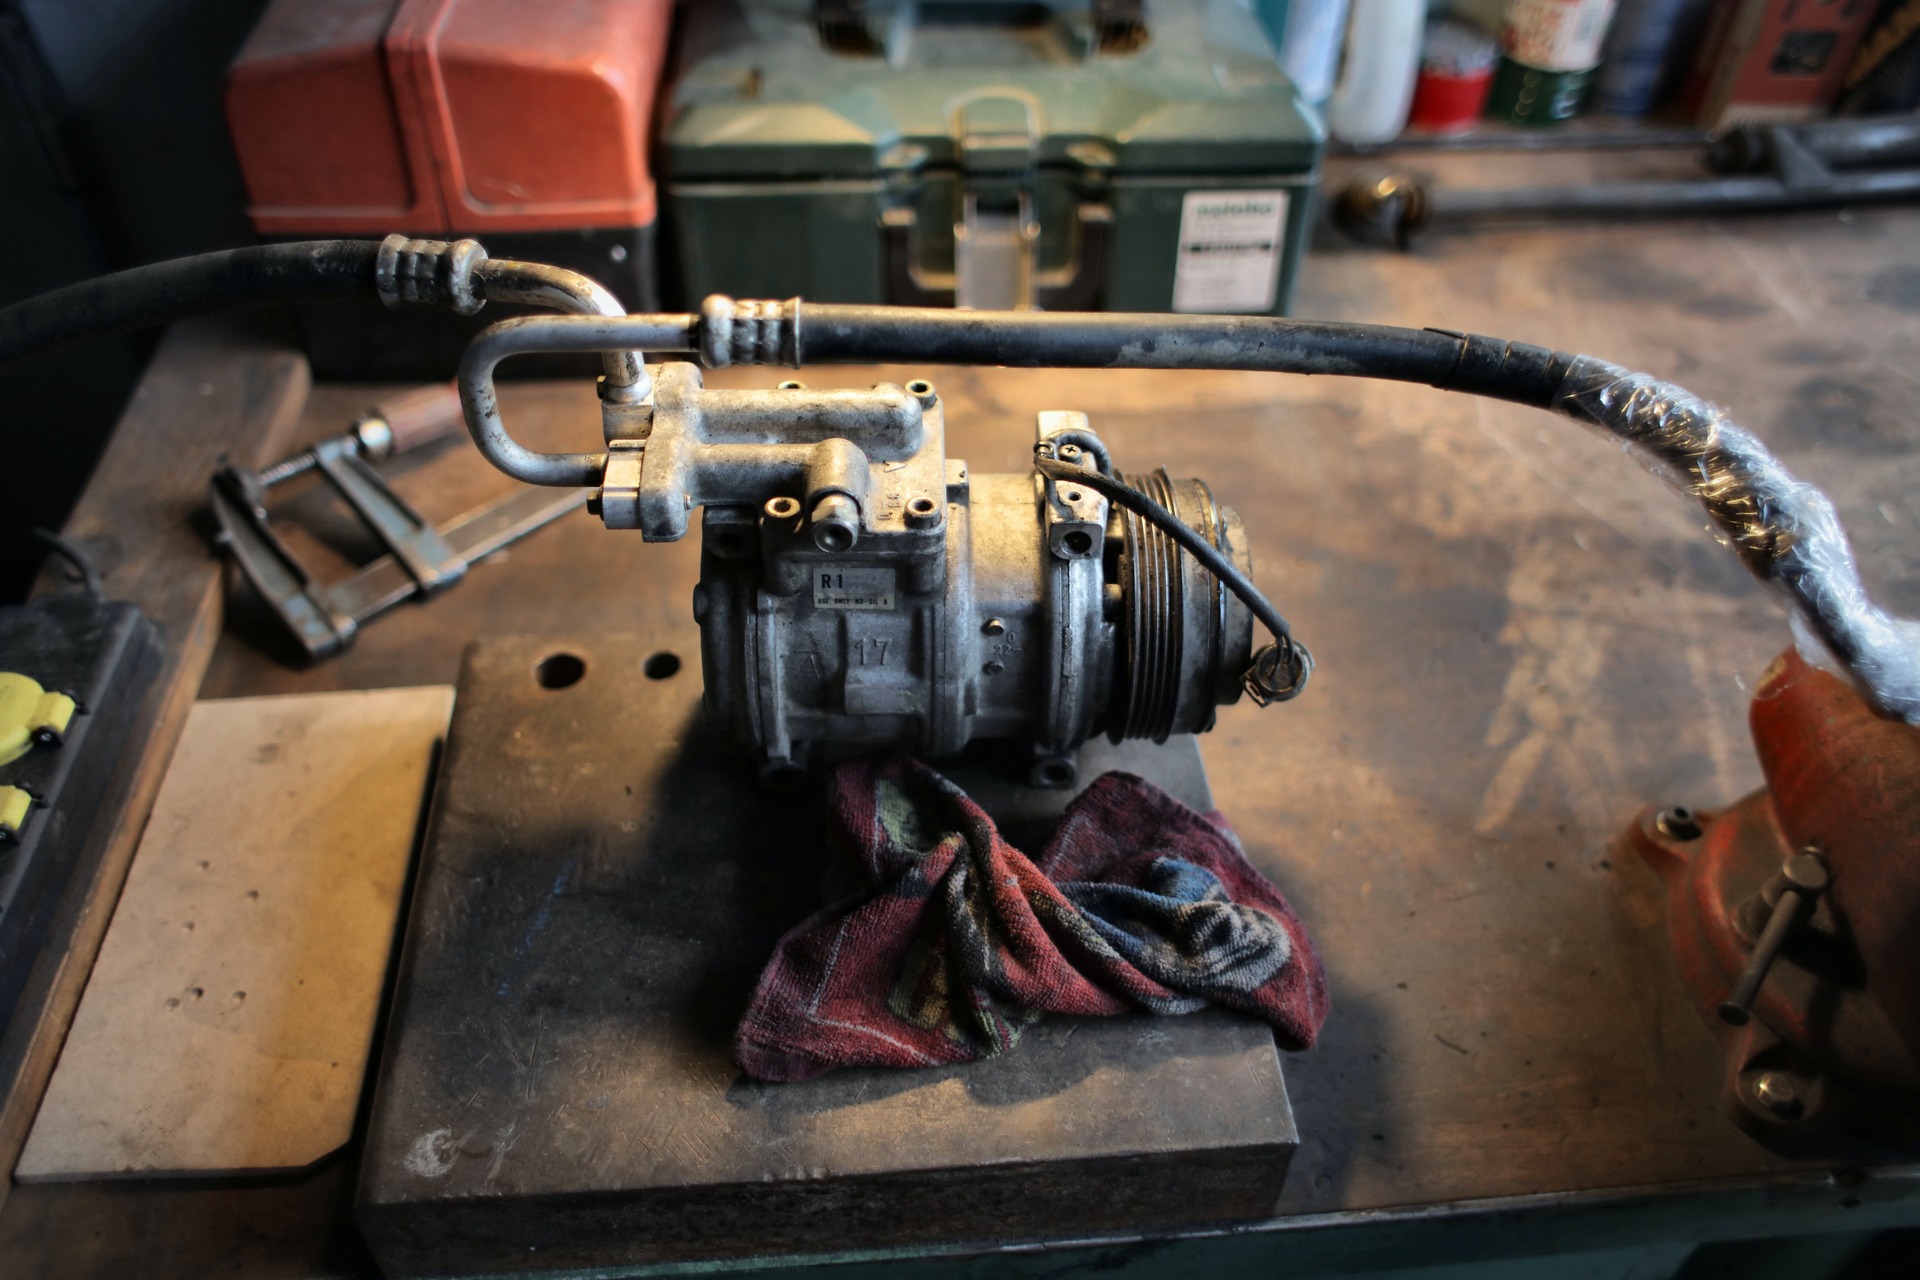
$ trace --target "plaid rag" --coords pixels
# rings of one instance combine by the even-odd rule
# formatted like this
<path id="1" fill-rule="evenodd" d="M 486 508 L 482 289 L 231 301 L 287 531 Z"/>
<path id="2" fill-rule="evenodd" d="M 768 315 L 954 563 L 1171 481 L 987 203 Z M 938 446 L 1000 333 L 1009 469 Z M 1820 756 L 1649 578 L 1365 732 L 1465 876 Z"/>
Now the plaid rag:
<path id="1" fill-rule="evenodd" d="M 1038 860 L 1031 860 L 1004 840 L 987 814 L 946 778 L 908 757 L 885 754 L 838 766 L 830 784 L 829 837 L 852 892 L 787 933 L 762 977 L 735 1037 L 734 1057 L 749 1076 L 772 1081 L 801 1080 L 847 1065 L 914 1067 L 974 1060 L 1012 1048 L 1022 1029 L 1046 1013 L 1109 1015 L 1134 1010 L 1177 1015 L 1214 1003 L 1264 1018 L 1287 1050 L 1310 1047 L 1329 1009 L 1325 973 L 1303 925 L 1274 886 L 1248 863 L 1222 816 L 1198 814 L 1137 775 L 1105 773 L 1072 802 Z"/>

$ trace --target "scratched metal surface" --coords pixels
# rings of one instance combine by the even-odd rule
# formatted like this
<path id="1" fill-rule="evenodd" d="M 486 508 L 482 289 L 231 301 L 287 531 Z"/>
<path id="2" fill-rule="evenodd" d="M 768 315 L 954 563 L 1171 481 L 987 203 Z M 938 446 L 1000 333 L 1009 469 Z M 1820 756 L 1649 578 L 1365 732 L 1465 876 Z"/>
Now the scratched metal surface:
<path id="1" fill-rule="evenodd" d="M 1289 1216 L 1618 1187 L 1669 1187 L 1699 1208 L 1660 1219 L 1667 1233 L 1762 1230 L 1779 1199 L 1732 1202 L 1699 1190 L 1793 1171 L 1739 1136 L 1718 1114 L 1711 1039 L 1666 970 L 1650 877 L 1613 856 L 1610 839 L 1644 801 L 1723 802 L 1758 783 L 1744 724 L 1746 689 L 1787 638 L 1780 619 L 1682 505 L 1612 449 L 1545 414 L 1408 387 L 1270 377 L 931 370 L 948 399 L 952 450 L 980 471 L 1021 466 L 1037 409 L 1084 408 L 1126 466 L 1205 476 L 1247 516 L 1259 576 L 1323 661 L 1308 696 L 1266 712 L 1234 707 L 1203 745 L 1217 799 L 1257 860 L 1303 908 L 1332 971 L 1336 1002 L 1321 1045 L 1287 1063 L 1302 1139 L 1282 1206 Z M 1920 212 L 1884 210 L 1760 219 L 1491 230 L 1436 239 L 1411 258 L 1331 247 L 1308 259 L 1298 310 L 1307 315 L 1478 330 L 1588 352 L 1673 378 L 1721 403 L 1838 501 L 1871 587 L 1887 605 L 1920 615 Z M 477 569 L 446 598 L 375 623 L 342 660 L 296 672 L 230 633 L 207 678 L 206 696 L 449 681 L 473 635 L 631 629 L 684 619 L 696 562 L 693 545 L 647 546 L 576 516 Z M 511 385 L 509 418 L 552 444 L 597 438 L 590 387 Z M 440 517 L 507 487 L 474 457 L 453 451 L 409 470 L 400 484 Z M 10 1244 L 92 1230 L 98 1199 L 21 1188 L 10 1205 Z M 310 435 L 336 430 L 369 398 L 363 388 L 319 387 L 307 420 Z M 1795 1223 L 1841 1225 L 1858 1194 L 1838 1190 Z M 818 385 L 865 385 L 881 371 L 818 368 L 799 375 Z M 1267 1271 L 1297 1245 L 1237 1250 Z M 1486 1247 L 1484 1235 L 1452 1234 L 1447 1257 Z M 770 386 L 770 371 L 734 371 L 715 382 Z M 1620 1210 L 1605 1218 L 1619 1232 L 1653 1228 Z M 245 1220 L 244 1196 L 228 1192 L 222 1221 Z M 147 1215 L 155 1228 L 190 1218 L 172 1209 Z"/>

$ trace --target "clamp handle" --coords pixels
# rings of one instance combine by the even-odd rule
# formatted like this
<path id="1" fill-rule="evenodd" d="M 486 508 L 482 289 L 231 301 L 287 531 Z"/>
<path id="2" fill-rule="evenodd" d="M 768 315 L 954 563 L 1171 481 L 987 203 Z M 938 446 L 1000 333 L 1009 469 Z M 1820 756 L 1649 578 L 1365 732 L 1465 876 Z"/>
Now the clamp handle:
<path id="1" fill-rule="evenodd" d="M 1828 872 L 1818 853 L 1810 849 L 1788 858 L 1769 889 L 1777 888 L 1777 895 L 1747 963 L 1726 1000 L 1718 1008 L 1719 1017 L 1730 1026 L 1745 1026 L 1751 1019 L 1751 1006 L 1788 935 L 1798 926 L 1829 882 Z"/>
<path id="2" fill-rule="evenodd" d="M 452 382 L 446 382 L 406 390 L 380 400 L 355 422 L 355 431 L 369 457 L 378 458 L 407 452 L 464 430 L 465 420 L 457 388 Z M 382 449 L 373 447 L 384 435 L 386 443 Z"/>

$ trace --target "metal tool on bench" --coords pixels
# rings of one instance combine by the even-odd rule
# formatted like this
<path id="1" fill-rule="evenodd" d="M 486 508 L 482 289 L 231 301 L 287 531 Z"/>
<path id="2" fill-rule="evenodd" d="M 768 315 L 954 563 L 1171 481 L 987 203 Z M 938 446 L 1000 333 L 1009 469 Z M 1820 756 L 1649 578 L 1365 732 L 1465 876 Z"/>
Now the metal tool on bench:
<path id="1" fill-rule="evenodd" d="M 218 547 L 228 554 L 312 660 L 344 651 L 364 623 L 406 598 L 432 595 L 458 581 L 471 563 L 586 503 L 585 489 L 559 493 L 526 490 L 463 515 L 437 530 L 389 487 L 370 464 L 444 438 L 464 426 L 460 402 L 452 386 L 441 384 L 398 394 L 369 410 L 344 434 L 318 443 L 260 473 L 228 463 L 213 476 L 211 497 Z M 266 505 L 267 489 L 317 470 L 387 549 L 387 553 L 340 583 L 320 583 L 273 529 Z"/>
<path id="2" fill-rule="evenodd" d="M 1800 125 L 1750 125 L 1731 130 L 1710 142 L 1702 160 L 1717 176 L 1711 178 L 1482 189 L 1449 189 L 1403 173 L 1358 180 L 1343 188 L 1333 203 L 1333 219 L 1351 237 L 1407 247 L 1413 237 L 1430 227 L 1482 221 L 1546 217 L 1707 215 L 1740 211 L 1783 210 L 1920 199 L 1920 120 L 1907 116 L 1836 120 Z"/>

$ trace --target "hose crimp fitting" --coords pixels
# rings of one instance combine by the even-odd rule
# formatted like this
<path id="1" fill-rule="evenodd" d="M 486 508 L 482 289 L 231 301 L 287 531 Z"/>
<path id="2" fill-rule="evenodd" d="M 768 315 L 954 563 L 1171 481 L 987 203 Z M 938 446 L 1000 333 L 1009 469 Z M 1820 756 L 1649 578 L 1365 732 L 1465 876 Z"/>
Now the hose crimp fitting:
<path id="1" fill-rule="evenodd" d="M 481 310 L 486 300 L 475 293 L 473 275 L 475 268 L 489 259 L 486 250 L 475 240 L 465 239 L 454 242 L 409 239 L 396 233 L 383 239 L 376 261 L 375 276 L 376 289 L 381 302 L 392 309 L 404 306 L 447 307 L 462 315 L 473 315 Z"/>
<path id="2" fill-rule="evenodd" d="M 702 363 L 709 368 L 722 368 L 735 364 L 800 366 L 800 299 L 796 297 L 782 302 L 745 300 L 737 301 L 723 295 L 713 295 L 703 301 L 697 344 Z"/>

